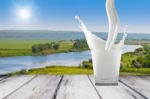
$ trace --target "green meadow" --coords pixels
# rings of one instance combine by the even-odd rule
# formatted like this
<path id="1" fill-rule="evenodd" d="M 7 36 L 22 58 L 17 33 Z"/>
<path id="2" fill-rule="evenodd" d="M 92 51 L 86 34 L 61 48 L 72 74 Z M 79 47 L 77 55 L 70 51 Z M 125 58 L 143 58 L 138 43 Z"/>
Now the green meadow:
<path id="1" fill-rule="evenodd" d="M 0 52 L 0 57 L 13 56 L 21 56 L 32 55 L 32 51 L 29 49 L 11 49 L 5 50 L 7 49 L 1 49 Z"/>
<path id="2" fill-rule="evenodd" d="M 40 40 L 36 39 L 38 40 L 33 39 L 35 40 L 29 39 L 8 39 L 4 38 L 6 39 L 1 38 L 0 41 L 0 49 L 31 49 L 31 47 L 35 44 L 44 43 L 48 43 L 52 41 L 49 40 Z"/>
<path id="3" fill-rule="evenodd" d="M 1 57 L 8 56 L 21 56 L 28 55 L 32 55 L 32 53 L 31 49 L 34 44 L 44 43 L 51 42 L 49 41 L 48 41 L 44 40 L 46 41 L 42 40 L 32 40 L 26 39 L 28 40 L 22 39 L 0 39 L 0 55 Z"/>
<path id="4" fill-rule="evenodd" d="M 24 40 L 18 39 L 7 39 L 9 40 L 4 39 L 0 39 L 0 57 L 9 56 L 19 56 L 30 55 L 34 55 L 36 54 L 32 53 L 32 46 L 36 44 L 41 44 L 53 42 L 57 42 L 56 41 L 44 40 L 34 40 L 36 39 L 32 40 L 28 39 L 27 40 L 23 39 Z M 48 50 L 44 52 L 48 54 L 53 53 L 68 52 L 69 49 L 71 49 L 74 43 L 74 41 L 58 41 L 59 45 L 60 45 L 58 50 Z"/>

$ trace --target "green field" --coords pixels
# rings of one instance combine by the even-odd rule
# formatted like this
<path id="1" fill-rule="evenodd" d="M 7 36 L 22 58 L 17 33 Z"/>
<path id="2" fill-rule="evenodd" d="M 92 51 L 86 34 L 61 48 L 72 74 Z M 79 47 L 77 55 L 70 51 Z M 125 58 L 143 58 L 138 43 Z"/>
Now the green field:
<path id="1" fill-rule="evenodd" d="M 31 55 L 35 55 L 34 52 L 33 54 L 31 49 L 34 44 L 40 44 L 49 43 L 53 41 L 35 40 L 26 40 L 28 41 L 22 40 L 17 40 L 19 39 L 15 40 L 17 39 L 13 40 L 5 40 L 7 39 L 3 40 L 1 38 L 0 43 L 0 57 L 9 56 L 18 56 Z M 72 47 L 74 43 L 74 41 L 59 41 L 57 42 L 61 45 L 60 46 L 58 50 L 49 50 L 42 52 L 45 54 L 55 53 L 68 52 Z M 39 55 L 41 54 L 43 53 L 39 53 Z"/>
<path id="2" fill-rule="evenodd" d="M 23 56 L 28 55 L 32 55 L 32 51 L 29 49 L 30 50 L 26 49 L 20 49 L 22 50 L 18 49 L 13 49 L 5 50 L 7 49 L 3 50 L 0 50 L 0 55 L 1 57 L 10 56 L 20 56 L 25 55 Z"/>
<path id="3" fill-rule="evenodd" d="M 37 40 L 33 39 L 35 40 L 27 39 L 8 39 L 4 38 L 6 39 L 0 39 L 0 49 L 31 49 L 31 47 L 35 44 L 44 43 L 48 43 L 52 41 L 48 40 Z"/>

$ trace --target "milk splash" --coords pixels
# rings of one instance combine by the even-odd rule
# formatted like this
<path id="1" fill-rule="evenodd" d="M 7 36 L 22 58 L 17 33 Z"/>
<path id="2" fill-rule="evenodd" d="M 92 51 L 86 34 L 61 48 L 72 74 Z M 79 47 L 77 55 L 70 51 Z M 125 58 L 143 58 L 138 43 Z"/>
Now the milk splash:
<path id="1" fill-rule="evenodd" d="M 105 50 L 110 50 L 112 46 L 115 42 L 118 32 L 119 24 L 119 17 L 118 17 L 116 9 L 114 3 L 115 0 L 106 0 L 106 10 L 108 18 L 109 24 L 109 31 L 107 41 L 105 46 Z"/>
<path id="2" fill-rule="evenodd" d="M 124 45 L 125 38 L 127 37 L 126 30 L 127 30 L 127 26 L 125 27 L 124 34 L 122 38 L 118 44 L 115 44 L 115 41 L 117 37 L 119 25 L 119 18 L 117 14 L 117 12 L 114 5 L 114 0 L 106 0 L 106 10 L 108 18 L 109 24 L 109 29 L 107 41 L 104 40 L 99 37 L 98 37 L 88 30 L 86 26 L 82 20 L 81 20 L 79 16 L 75 16 L 75 18 L 79 23 L 79 28 L 84 32 L 85 36 L 86 39 L 91 52 L 93 65 L 94 75 L 95 81 L 95 85 L 118 85 L 119 72 L 120 66 L 121 57 L 122 49 Z"/>

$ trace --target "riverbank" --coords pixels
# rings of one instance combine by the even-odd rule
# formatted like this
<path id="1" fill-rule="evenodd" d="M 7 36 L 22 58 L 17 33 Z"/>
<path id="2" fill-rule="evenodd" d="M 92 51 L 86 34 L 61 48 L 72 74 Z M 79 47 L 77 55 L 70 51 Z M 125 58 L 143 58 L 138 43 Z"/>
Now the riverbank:
<path id="1" fill-rule="evenodd" d="M 11 73 L 6 74 L 11 76 L 24 74 L 29 75 L 44 74 L 57 75 L 61 75 L 68 74 L 72 75 L 73 74 L 80 74 L 78 75 L 83 74 L 92 74 L 93 72 L 93 70 L 92 69 L 84 68 L 76 67 L 68 66 L 70 67 L 62 66 L 46 66 L 48 67 L 40 68 L 35 68 L 27 70 L 24 69 L 24 70 L 19 71 Z"/>
<path id="2" fill-rule="evenodd" d="M 11 73 L 6 74 L 10 76 L 21 75 L 44 75 L 48 74 L 49 75 L 72 75 L 77 74 L 75 75 L 88 74 L 93 74 L 93 70 L 90 68 L 73 67 L 69 66 L 71 67 L 59 66 L 46 66 L 48 67 L 40 68 L 35 68 L 27 70 L 23 70 Z M 150 77 L 150 68 L 123 68 L 125 69 L 121 69 L 120 72 L 121 75 L 139 75 L 137 76 L 144 75 L 149 75 Z"/>
<path id="3" fill-rule="evenodd" d="M 16 46 L 11 47 L 13 48 L 9 48 L 9 47 L 4 49 L 0 49 L 0 57 L 15 56 L 22 56 L 33 55 L 31 56 L 40 55 L 52 54 L 56 53 L 69 52 L 69 48 L 70 50 L 74 43 L 74 41 L 62 41 L 58 42 L 60 46 L 58 50 L 50 49 L 52 50 L 46 50 L 42 52 L 37 53 L 33 53 L 32 50 L 32 46 L 33 45 L 35 44 L 42 44 L 46 42 L 41 42 L 35 43 L 31 41 L 31 43 L 32 45 L 25 45 L 24 48 L 22 44 L 22 48 L 21 45 L 19 49 L 18 46 L 17 47 L 18 43 L 17 42 L 13 42 L 16 44 Z M 24 40 L 22 43 L 23 44 Z M 21 41 L 19 44 L 20 45 Z M 29 49 L 26 49 L 27 48 Z"/>
<path id="4" fill-rule="evenodd" d="M 37 53 L 33 53 L 32 50 L 32 46 L 35 44 L 39 44 L 48 43 L 48 41 L 38 41 L 37 42 L 33 41 L 28 41 L 28 43 L 26 44 L 23 43 L 26 41 L 17 41 L 19 42 L 14 41 L 14 43 L 12 40 L 12 46 L 11 43 L 11 42 L 8 41 L 8 42 L 4 42 L 2 43 L 4 44 L 0 45 L 0 57 L 15 56 L 23 56 L 32 55 L 32 56 L 39 55 L 45 55 L 49 54 L 62 53 L 73 52 L 82 51 L 89 50 L 89 48 L 88 47 L 82 48 L 80 48 L 72 49 L 75 42 L 75 40 L 66 40 L 68 41 L 63 40 L 65 41 L 58 41 L 56 42 L 60 45 L 58 50 L 51 49 L 47 50 Z M 128 40 L 124 43 L 130 45 L 142 45 L 142 46 L 146 44 L 150 44 L 150 41 L 144 40 L 139 41 L 137 40 Z M 53 42 L 51 41 L 49 41 L 49 42 Z M 10 43 L 10 44 L 7 43 L 9 42 Z"/>
<path id="5" fill-rule="evenodd" d="M 54 42 L 60 44 L 59 45 L 59 47 L 56 51 L 56 49 L 47 49 L 36 53 L 32 52 L 32 47 L 30 44 L 31 48 L 29 49 L 22 49 L 17 47 L 19 46 L 14 46 L 10 49 L 11 48 L 0 49 L 0 57 L 15 56 L 22 56 L 33 55 L 31 56 L 44 55 L 53 54 L 60 53 L 75 52 L 86 51 L 84 50 L 89 50 L 88 46 L 83 48 L 73 48 L 74 45 L 76 41 L 79 41 L 77 40 L 67 40 L 69 41 L 63 40 L 65 41 L 59 41 L 55 42 L 57 41 Z M 46 43 L 38 43 L 41 44 L 48 44 Z"/>

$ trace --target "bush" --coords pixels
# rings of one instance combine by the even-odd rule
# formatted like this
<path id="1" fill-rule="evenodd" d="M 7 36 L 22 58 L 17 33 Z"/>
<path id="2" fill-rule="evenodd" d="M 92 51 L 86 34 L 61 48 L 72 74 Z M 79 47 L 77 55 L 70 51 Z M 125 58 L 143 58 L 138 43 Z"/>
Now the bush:
<path id="1" fill-rule="evenodd" d="M 91 63 L 87 61 L 83 61 L 80 67 L 86 68 L 93 69 L 92 63 Z"/>
<path id="2" fill-rule="evenodd" d="M 54 44 L 53 47 L 53 49 L 58 50 L 59 48 L 59 44 Z"/>
<path id="3" fill-rule="evenodd" d="M 150 44 L 146 45 L 143 47 L 146 52 L 149 53 L 150 53 L 150 45 L 148 45 Z"/>
<path id="4" fill-rule="evenodd" d="M 144 62 L 144 66 L 142 67 L 146 68 L 150 68 L 150 60 L 145 60 Z"/>
<path id="5" fill-rule="evenodd" d="M 39 44 L 38 46 L 40 50 L 41 51 L 46 50 L 50 48 L 50 46 L 47 42 L 46 44 Z"/>
<path id="6" fill-rule="evenodd" d="M 37 53 L 41 52 L 52 49 L 57 50 L 59 49 L 59 44 L 54 42 L 50 43 L 49 45 L 49 43 L 41 44 L 33 45 L 32 47 L 32 51 L 33 53 Z"/>
<path id="7" fill-rule="evenodd" d="M 20 74 L 26 74 L 27 72 L 27 70 L 26 69 L 22 69 L 20 72 Z"/>
<path id="8" fill-rule="evenodd" d="M 86 41 L 84 40 L 76 40 L 72 48 L 73 49 L 79 49 L 88 48 L 88 45 Z"/>
<path id="9" fill-rule="evenodd" d="M 137 61 L 141 63 L 142 65 L 144 58 L 143 56 L 139 56 L 138 58 L 137 56 Z"/>
<path id="10" fill-rule="evenodd" d="M 144 66 L 142 67 L 149 68 L 150 68 L 150 55 L 149 54 L 145 56 L 143 62 L 144 60 L 143 64 L 144 62 Z"/>
<path id="11" fill-rule="evenodd" d="M 137 49 L 133 52 L 137 55 L 144 55 L 145 51 L 144 48 L 139 48 Z"/>
<path id="12" fill-rule="evenodd" d="M 132 63 L 132 65 L 136 68 L 141 68 L 142 67 L 142 63 L 141 65 L 137 60 L 133 60 Z"/>
<path id="13" fill-rule="evenodd" d="M 33 53 L 37 53 L 40 52 L 39 46 L 37 45 L 33 45 L 32 47 L 32 51 Z"/>
<path id="14" fill-rule="evenodd" d="M 127 65 L 129 65 L 129 67 L 143 68 L 142 67 L 146 68 L 150 68 L 150 44 L 147 44 L 146 46 L 145 44 L 143 48 L 139 48 L 134 51 L 135 52 L 132 52 L 128 53 L 130 52 L 123 54 L 123 56 L 121 60 L 123 65 L 127 67 L 128 67 Z"/>

